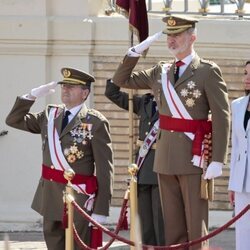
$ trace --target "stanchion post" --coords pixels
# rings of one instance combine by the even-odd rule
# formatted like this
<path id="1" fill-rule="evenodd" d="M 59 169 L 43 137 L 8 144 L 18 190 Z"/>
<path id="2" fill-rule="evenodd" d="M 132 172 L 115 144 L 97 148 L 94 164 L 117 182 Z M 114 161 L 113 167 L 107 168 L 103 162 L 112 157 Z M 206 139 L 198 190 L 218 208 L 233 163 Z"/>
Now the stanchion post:
<path id="1" fill-rule="evenodd" d="M 68 182 L 65 189 L 64 196 L 64 202 L 66 202 L 67 210 L 67 216 L 68 220 L 67 223 L 67 227 L 65 230 L 65 250 L 73 250 L 74 248 L 73 226 L 73 215 L 74 209 L 73 211 L 73 206 L 66 196 L 69 195 L 73 197 L 74 197 L 74 192 L 72 186 L 71 180 L 74 178 L 75 174 L 73 170 L 65 170 L 64 175 L 64 177 Z"/>
<path id="2" fill-rule="evenodd" d="M 137 179 L 136 175 L 138 170 L 138 168 L 136 164 L 131 164 L 128 168 L 128 172 L 129 172 L 131 176 L 130 183 L 130 192 L 129 196 L 130 202 L 130 240 L 133 241 L 135 240 L 135 236 L 136 232 L 135 228 L 136 222 L 136 217 L 138 213 L 137 194 Z M 131 246 L 130 250 L 131 249 L 135 249 L 136 248 Z"/>

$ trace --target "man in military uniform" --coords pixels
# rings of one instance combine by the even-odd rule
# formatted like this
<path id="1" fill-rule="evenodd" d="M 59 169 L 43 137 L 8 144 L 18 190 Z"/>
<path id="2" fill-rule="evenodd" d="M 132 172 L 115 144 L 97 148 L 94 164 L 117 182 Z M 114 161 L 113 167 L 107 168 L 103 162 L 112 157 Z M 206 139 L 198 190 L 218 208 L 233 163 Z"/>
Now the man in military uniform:
<path id="1" fill-rule="evenodd" d="M 161 32 L 149 37 L 141 43 L 130 49 L 113 76 L 113 81 L 116 85 L 127 88 L 140 89 L 152 89 L 159 109 L 159 118 L 160 122 L 157 140 L 157 146 L 154 165 L 154 170 L 158 175 L 159 184 L 165 227 L 165 237 L 167 245 L 185 242 L 196 239 L 202 236 L 203 226 L 208 224 L 208 200 L 201 199 L 200 190 L 201 178 L 209 179 L 221 176 L 223 163 L 226 163 L 230 118 L 227 88 L 219 68 L 215 63 L 201 59 L 195 52 L 193 46 L 196 39 L 196 26 L 197 20 L 181 16 L 165 16 L 162 21 L 167 24 L 163 33 L 167 34 L 167 44 L 168 48 L 175 58 L 173 62 L 160 62 L 153 67 L 149 69 L 136 72 L 132 72 L 142 52 L 155 40 L 159 38 Z M 205 135 L 212 133 L 212 152 L 211 161 L 203 177 L 203 142 Z M 210 111 L 212 115 L 212 122 L 207 120 Z M 188 249 L 200 249 L 200 246 L 196 245 Z"/>
<path id="2" fill-rule="evenodd" d="M 135 159 L 139 169 L 137 176 L 138 190 L 138 211 L 140 218 L 142 233 L 142 242 L 143 244 L 160 246 L 165 245 L 164 236 L 164 226 L 160 201 L 158 182 L 156 173 L 153 172 L 153 167 L 156 144 L 155 141 L 158 128 L 158 113 L 154 96 L 150 93 L 141 96 L 137 95 L 133 95 L 133 112 L 139 116 L 139 138 L 137 141 L 138 151 Z M 110 78 L 106 83 L 105 96 L 108 98 L 114 103 L 121 108 L 128 110 L 129 105 L 128 100 L 128 93 L 120 91 L 120 87 L 116 86 Z"/>
<path id="3" fill-rule="evenodd" d="M 36 134 L 41 134 L 42 142 L 42 175 L 37 188 L 32 205 L 33 209 L 43 216 L 43 227 L 46 244 L 49 250 L 60 250 L 65 249 L 65 231 L 62 226 L 62 222 L 64 207 L 62 194 L 65 187 L 66 181 L 63 176 L 64 170 L 72 170 L 76 173 L 72 181 L 73 187 L 75 191 L 75 201 L 91 215 L 93 219 L 100 223 L 104 223 L 109 213 L 110 202 L 112 193 L 113 179 L 113 155 L 108 121 L 101 113 L 93 109 L 86 108 L 85 102 L 90 92 L 91 83 L 95 81 L 94 77 L 85 72 L 70 68 L 62 68 L 63 80 L 58 83 L 54 82 L 32 89 L 30 93 L 21 97 L 18 97 L 11 111 L 7 117 L 6 122 L 9 126 Z M 31 113 L 30 109 L 37 98 L 44 96 L 55 91 L 57 84 L 61 85 L 61 99 L 64 104 L 58 105 L 48 105 L 45 110 L 37 113 Z M 77 231 L 84 242 L 90 244 L 90 229 L 89 222 L 84 219 L 77 211 L 74 215 L 74 221 Z"/>

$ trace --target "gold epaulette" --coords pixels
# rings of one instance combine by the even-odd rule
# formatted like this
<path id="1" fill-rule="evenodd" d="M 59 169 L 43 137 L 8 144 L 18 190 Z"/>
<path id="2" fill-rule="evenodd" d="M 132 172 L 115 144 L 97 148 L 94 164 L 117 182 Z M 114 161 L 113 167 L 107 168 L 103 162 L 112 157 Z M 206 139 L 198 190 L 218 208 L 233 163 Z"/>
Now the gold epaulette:
<path id="1" fill-rule="evenodd" d="M 216 65 L 216 63 L 210 60 L 201 59 L 201 62 L 207 64 L 212 65 L 210 66 Z"/>
<path id="2" fill-rule="evenodd" d="M 107 120 L 105 116 L 100 112 L 94 109 L 88 109 L 88 112 L 87 113 L 94 116 L 98 118 L 102 121 L 103 121 Z"/>

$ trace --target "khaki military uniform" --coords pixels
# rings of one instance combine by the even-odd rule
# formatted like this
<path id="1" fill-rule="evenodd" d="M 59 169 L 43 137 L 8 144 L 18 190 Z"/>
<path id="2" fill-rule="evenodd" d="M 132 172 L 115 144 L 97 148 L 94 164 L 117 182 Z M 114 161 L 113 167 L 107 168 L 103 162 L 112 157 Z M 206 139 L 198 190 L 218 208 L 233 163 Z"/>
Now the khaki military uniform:
<path id="1" fill-rule="evenodd" d="M 162 212 L 160 202 L 159 190 L 157 176 L 155 172 L 153 172 L 153 168 L 155 152 L 155 143 L 153 145 L 147 154 L 139 171 L 137 176 L 138 178 L 138 205 L 142 234 L 142 243 L 149 245 L 165 245 L 164 234 L 164 228 Z M 143 142 L 147 135 L 150 131 L 154 124 L 158 119 L 158 111 L 156 111 L 153 101 L 154 96 L 151 94 L 146 94 L 141 96 L 137 95 L 133 95 L 133 111 L 139 118 L 139 141 Z M 128 111 L 129 103 L 128 93 L 120 91 L 120 88 L 110 81 L 107 81 L 105 92 L 106 97 L 118 106 Z M 137 151 L 136 160 L 138 157 L 138 149 Z"/>
<path id="2" fill-rule="evenodd" d="M 175 244 L 201 237 L 201 230 L 202 222 L 208 223 L 208 205 L 206 200 L 200 199 L 200 181 L 202 170 L 192 165 L 192 142 L 183 132 L 176 132 L 159 129 L 158 133 L 154 169 L 158 173 L 163 214 L 165 222 L 165 236 L 167 244 Z M 175 90 L 186 109 L 193 119 L 207 120 L 209 112 L 211 110 L 213 120 L 212 127 L 212 136 L 213 140 L 212 153 L 212 161 L 222 162 L 226 163 L 227 150 L 229 133 L 229 109 L 227 89 L 219 68 L 215 63 L 203 60 L 197 54 L 182 75 L 174 85 Z M 172 116 L 164 95 L 162 85 L 167 83 L 161 81 L 162 66 L 166 62 L 160 62 L 153 67 L 149 69 L 137 72 L 132 72 L 139 58 L 125 56 L 114 75 L 113 80 L 116 85 L 127 88 L 138 89 L 153 89 L 160 115 Z M 171 83 L 174 84 L 174 64 L 170 68 L 168 76 Z"/>
<path id="3" fill-rule="evenodd" d="M 64 110 L 64 105 L 59 106 L 59 116 L 54 120 L 55 127 L 58 132 L 63 152 L 66 152 L 74 144 L 77 148 L 78 152 L 84 152 L 81 156 L 75 159 L 67 159 L 71 167 L 77 174 L 89 176 L 96 174 L 98 185 L 98 192 L 94 202 L 93 213 L 101 215 L 108 216 L 113 186 L 113 155 L 111 145 L 111 141 L 108 122 L 102 114 L 95 110 L 89 109 L 83 104 L 82 108 L 79 112 L 65 128 L 61 134 L 61 127 Z M 64 249 L 64 229 L 58 230 L 60 228 L 63 215 L 63 204 L 62 195 L 66 185 L 41 178 L 36 191 L 32 205 L 32 208 L 44 217 L 44 232 L 46 243 L 49 249 Z M 44 111 L 37 113 L 30 113 L 29 110 L 34 102 L 18 97 L 14 106 L 5 121 L 9 126 L 36 134 L 41 134 L 42 144 L 42 164 L 50 168 L 53 165 L 51 160 L 48 143 L 48 132 L 47 128 L 48 120 L 48 114 L 51 107 L 50 104 Z M 89 231 L 88 222 L 83 219 L 76 211 L 75 214 L 75 223 L 80 235 L 85 242 L 89 244 Z M 76 141 L 77 137 L 77 128 L 84 123 L 91 124 L 91 136 L 85 138 L 85 143 L 81 140 Z M 75 192 L 75 199 L 82 209 L 88 197 L 84 195 Z M 57 248 L 54 247 L 56 244 Z"/>

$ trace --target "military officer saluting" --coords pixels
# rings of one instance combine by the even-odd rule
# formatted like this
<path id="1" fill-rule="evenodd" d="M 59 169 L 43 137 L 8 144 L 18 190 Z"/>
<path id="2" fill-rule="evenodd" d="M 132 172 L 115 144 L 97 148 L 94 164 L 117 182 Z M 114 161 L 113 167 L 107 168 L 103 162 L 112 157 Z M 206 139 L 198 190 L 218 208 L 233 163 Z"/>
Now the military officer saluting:
<path id="1" fill-rule="evenodd" d="M 160 62 L 153 67 L 142 71 L 132 72 L 142 52 L 149 47 L 154 40 L 158 39 L 162 32 L 158 33 L 132 48 L 128 50 L 127 54 L 113 76 L 113 82 L 120 87 L 139 89 L 153 89 L 159 111 L 159 127 L 154 166 L 154 171 L 158 173 L 159 186 L 165 226 L 165 237 L 167 245 L 176 244 L 196 239 L 202 236 L 203 226 L 208 224 L 208 201 L 201 198 L 200 189 L 201 178 L 210 179 L 222 175 L 222 166 L 226 161 L 229 133 L 230 115 L 227 88 L 222 76 L 220 69 L 215 63 L 201 59 L 195 52 L 193 46 L 196 39 L 196 24 L 198 20 L 188 17 L 175 15 L 163 17 L 166 27 L 163 33 L 167 34 L 166 41 L 169 50 L 175 58 L 172 62 Z M 205 135 L 212 133 L 212 154 L 211 161 L 204 176 L 203 171 L 203 142 Z M 186 249 L 199 249 L 202 247 L 197 245 Z M 210 111 L 212 115 L 212 123 L 208 120 Z"/>
<path id="2" fill-rule="evenodd" d="M 63 210 L 64 208 L 62 196 L 66 181 L 63 176 L 64 170 L 72 170 L 76 173 L 72 181 L 73 187 L 75 191 L 75 201 L 91 215 L 93 219 L 100 223 L 104 223 L 109 213 L 113 182 L 113 154 L 108 120 L 101 113 L 93 109 L 87 108 L 85 101 L 90 93 L 91 83 L 95 81 L 94 77 L 89 74 L 79 70 L 71 68 L 64 68 L 61 71 L 64 77 L 59 83 L 53 82 L 32 89 L 30 93 L 21 97 L 18 97 L 12 109 L 6 119 L 6 122 L 9 126 L 36 134 L 41 134 L 42 140 L 42 175 L 37 188 L 32 205 L 33 209 L 43 216 L 43 228 L 46 245 L 49 250 L 60 250 L 65 249 L 65 234 L 62 225 Z M 61 99 L 63 104 L 59 105 L 48 105 L 43 111 L 36 113 L 31 113 L 30 109 L 36 99 L 54 92 L 58 83 L 61 87 Z M 89 245 L 90 242 L 90 230 L 89 223 L 79 213 L 75 213 L 74 218 L 74 222 L 77 230 L 82 240 Z M 76 245 L 75 249 L 79 249 Z"/>

